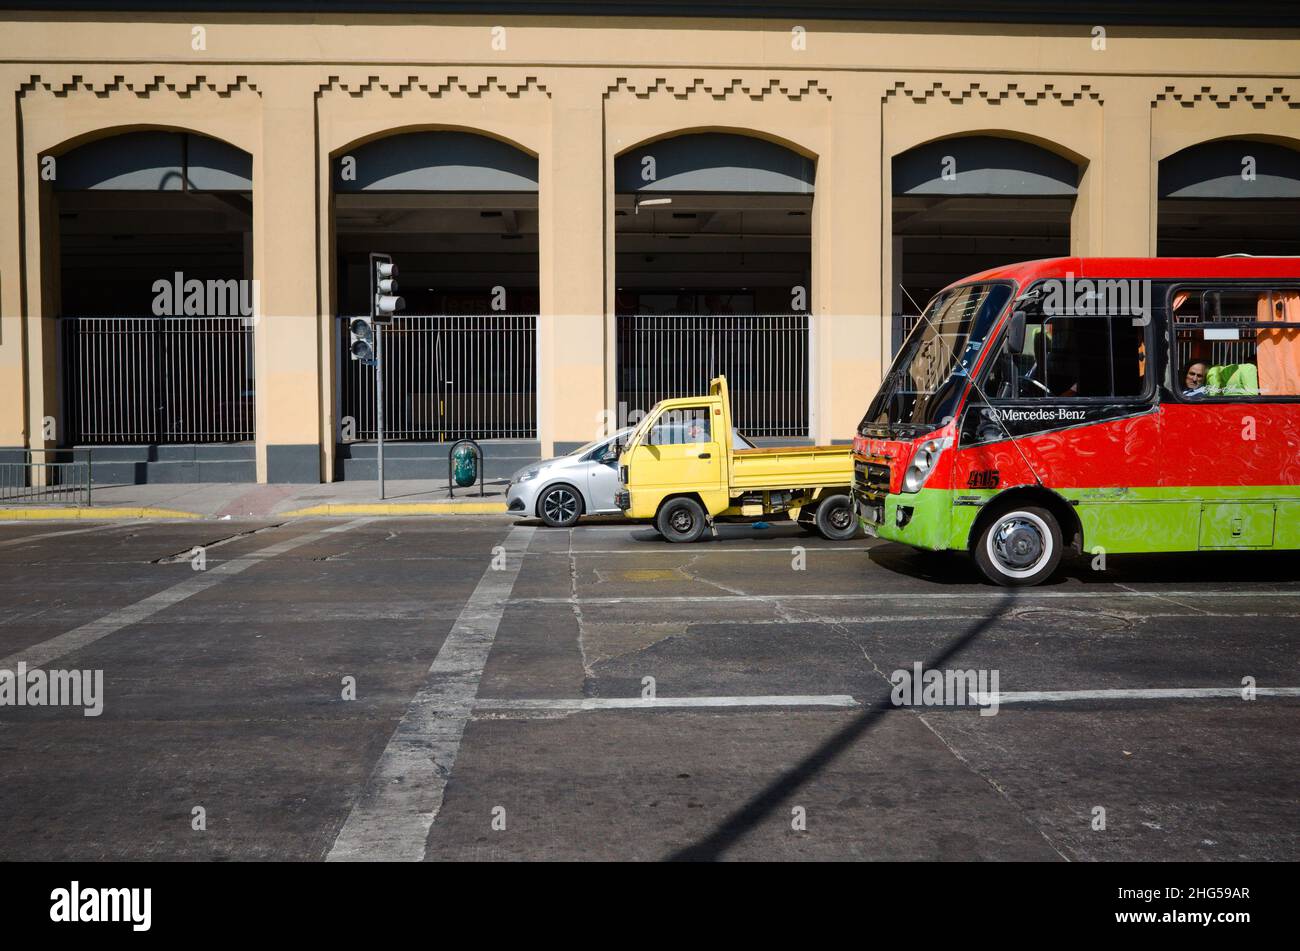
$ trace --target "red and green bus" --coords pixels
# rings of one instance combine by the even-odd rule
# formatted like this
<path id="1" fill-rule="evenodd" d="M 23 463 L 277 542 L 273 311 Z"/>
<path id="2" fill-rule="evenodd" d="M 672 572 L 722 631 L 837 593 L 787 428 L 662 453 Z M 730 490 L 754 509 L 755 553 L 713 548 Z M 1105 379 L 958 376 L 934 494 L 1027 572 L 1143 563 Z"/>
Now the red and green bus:
<path id="1" fill-rule="evenodd" d="M 968 550 L 987 579 L 1002 585 L 1034 585 L 1053 575 L 1066 549 L 1094 555 L 1180 551 L 1300 548 L 1300 259 L 1236 256 L 1217 258 L 1064 258 L 1029 262 L 986 271 L 937 293 L 900 349 L 854 438 L 854 506 L 867 533 L 927 550 Z"/>

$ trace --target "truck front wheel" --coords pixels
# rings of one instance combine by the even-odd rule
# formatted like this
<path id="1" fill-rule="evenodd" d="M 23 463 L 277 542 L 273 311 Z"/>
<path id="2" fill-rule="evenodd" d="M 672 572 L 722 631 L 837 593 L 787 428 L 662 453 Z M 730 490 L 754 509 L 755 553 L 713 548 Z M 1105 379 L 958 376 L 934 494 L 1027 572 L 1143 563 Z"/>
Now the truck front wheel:
<path id="1" fill-rule="evenodd" d="M 680 543 L 695 542 L 701 538 L 707 527 L 706 515 L 701 505 L 692 498 L 673 498 L 662 505 L 656 518 L 656 528 L 669 542 Z"/>
<path id="2" fill-rule="evenodd" d="M 815 515 L 817 531 L 827 540 L 851 540 L 857 533 L 858 527 L 849 496 L 840 494 L 827 497 L 818 504 Z"/>

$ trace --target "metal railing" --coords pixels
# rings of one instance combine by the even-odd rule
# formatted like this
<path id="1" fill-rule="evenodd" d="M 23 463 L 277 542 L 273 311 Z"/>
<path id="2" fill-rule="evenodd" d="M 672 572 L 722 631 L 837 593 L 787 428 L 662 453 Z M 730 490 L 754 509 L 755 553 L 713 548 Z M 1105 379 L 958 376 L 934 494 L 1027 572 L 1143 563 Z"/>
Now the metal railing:
<path id="1" fill-rule="evenodd" d="M 450 442 L 457 439 L 536 438 L 537 315 L 417 315 L 401 314 L 381 329 L 384 379 L 385 440 Z M 348 318 L 339 318 L 336 332 L 340 365 L 339 414 L 342 427 L 350 426 L 353 440 L 371 440 L 377 437 L 373 367 L 349 358 Z"/>
<path id="2" fill-rule="evenodd" d="M 1178 316 L 1174 317 L 1176 349 L 1174 357 L 1174 370 L 1176 374 L 1196 358 L 1210 365 L 1228 365 L 1255 361 L 1257 357 L 1258 338 L 1256 332 L 1251 332 L 1250 327 L 1257 319 L 1253 316 L 1214 316 L 1214 322 L 1225 324 L 1241 324 L 1246 332 L 1234 339 L 1206 340 L 1203 331 L 1187 326 L 1196 324 L 1202 319 L 1198 316 Z M 1176 379 L 1176 383 L 1181 387 L 1182 381 Z"/>
<path id="3" fill-rule="evenodd" d="M 91 449 L 62 449 L 50 450 L 28 449 L 23 451 L 26 457 L 23 462 L 0 462 L 0 504 L 46 504 L 91 505 L 92 473 Z M 32 459 L 36 454 L 47 458 L 39 462 Z"/>
<path id="4" fill-rule="evenodd" d="M 70 316 L 60 318 L 65 442 L 81 444 L 202 443 L 244 442 L 254 439 L 254 327 L 242 317 Z"/>
<path id="5" fill-rule="evenodd" d="M 749 436 L 807 437 L 809 433 L 809 356 L 810 320 L 807 314 L 710 316 L 680 315 L 622 315 L 617 318 L 617 400 L 629 410 L 647 411 L 661 399 L 704 394 L 711 378 L 725 373 L 732 399 L 734 425 Z"/>

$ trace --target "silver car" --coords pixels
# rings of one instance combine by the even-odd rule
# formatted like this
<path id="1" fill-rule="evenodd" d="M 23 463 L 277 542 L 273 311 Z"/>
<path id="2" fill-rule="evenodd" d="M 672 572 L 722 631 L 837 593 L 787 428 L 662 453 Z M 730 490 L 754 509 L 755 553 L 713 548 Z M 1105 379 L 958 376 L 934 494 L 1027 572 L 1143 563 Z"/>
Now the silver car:
<path id="1" fill-rule="evenodd" d="M 545 524 L 555 527 L 570 527 L 584 514 L 620 514 L 613 498 L 618 487 L 618 447 L 633 431 L 629 428 L 604 439 L 592 442 L 567 455 L 537 462 L 512 474 L 507 490 L 508 512 L 523 517 L 540 517 Z"/>
<path id="2" fill-rule="evenodd" d="M 633 429 L 628 428 L 604 439 L 592 442 L 564 456 L 541 461 L 520 469 L 511 476 L 506 492 L 509 513 L 522 517 L 538 517 L 547 525 L 554 527 L 571 527 L 583 515 L 622 514 L 613 500 L 618 486 L 618 446 L 626 441 Z M 733 429 L 734 448 L 753 448 L 753 444 Z"/>

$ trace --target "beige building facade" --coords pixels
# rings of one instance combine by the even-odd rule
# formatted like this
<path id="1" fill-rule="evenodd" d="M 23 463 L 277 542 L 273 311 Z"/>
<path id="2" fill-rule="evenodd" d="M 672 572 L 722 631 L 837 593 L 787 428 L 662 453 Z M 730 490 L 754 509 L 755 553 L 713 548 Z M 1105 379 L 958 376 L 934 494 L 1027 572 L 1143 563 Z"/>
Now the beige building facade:
<path id="1" fill-rule="evenodd" d="M 522 281 L 530 330 L 522 360 L 532 392 L 526 425 L 509 433 L 510 459 L 549 455 L 595 438 L 621 402 L 619 314 L 653 306 L 654 288 L 627 305 L 618 242 L 658 240 L 625 228 L 650 226 L 651 215 L 679 214 L 681 248 L 735 214 L 803 230 L 753 236 L 807 255 L 788 313 L 807 316 L 804 344 L 776 354 L 776 362 L 803 361 L 802 437 L 821 443 L 849 440 L 896 346 L 898 312 L 960 265 L 1008 263 L 1020 243 L 1085 256 L 1144 256 L 1173 251 L 1285 250 L 1296 224 L 1286 154 L 1300 148 L 1300 33 L 1286 28 L 1244 29 L 1168 26 L 457 15 L 102 13 L 0 13 L 0 84 L 9 91 L 0 118 L 0 446 L 11 452 L 95 443 L 66 429 L 77 386 L 91 386 L 86 366 L 68 362 L 70 297 L 93 311 L 95 271 L 77 288 L 60 268 L 70 249 L 107 247 L 112 235 L 81 236 L 76 215 L 94 216 L 92 199 L 60 191 L 60 160 L 91 144 L 141 132 L 181 133 L 213 140 L 249 156 L 248 219 L 240 276 L 257 282 L 257 310 L 249 326 L 248 391 L 255 393 L 248 439 L 187 437 L 182 444 L 236 441 L 248 452 L 241 476 L 262 481 L 328 481 L 346 476 L 342 382 L 353 370 L 341 345 L 343 220 L 362 222 L 371 206 L 344 207 L 338 178 L 350 155 L 396 136 L 455 132 L 505 143 L 535 169 L 536 185 L 476 199 L 473 227 L 520 228 L 536 278 Z M 651 191 L 619 198 L 620 160 L 682 136 L 719 135 L 775 145 L 812 169 L 809 192 L 772 199 L 760 183 L 740 201 L 710 203 L 697 186 L 729 177 L 697 178 L 686 149 L 684 199 L 656 206 Z M 1257 197 L 1209 170 L 1178 190 L 1160 177 L 1175 174 L 1167 161 L 1216 142 L 1249 183 L 1269 185 Z M 680 284 L 689 269 L 706 311 L 714 289 L 762 277 L 753 264 L 729 285 L 714 274 L 738 267 L 701 253 L 664 280 Z M 416 209 L 402 247 L 422 248 L 421 221 L 450 221 L 458 211 L 452 187 Z M 960 140 L 993 144 L 991 172 L 967 190 L 944 188 L 972 171 Z M 203 215 L 237 216 L 243 199 L 203 196 Z M 1025 157 L 998 171 L 997 142 Z M 357 227 L 383 236 L 383 208 Z M 721 240 L 729 253 L 746 242 L 743 227 Z M 908 156 L 935 156 L 931 179 Z M 448 435 L 430 430 L 423 441 L 442 446 Z M 158 277 L 174 271 L 156 249 Z M 108 362 L 134 360 L 129 348 Z"/>

